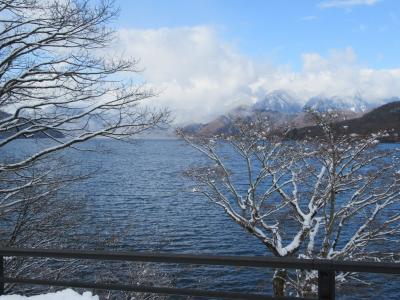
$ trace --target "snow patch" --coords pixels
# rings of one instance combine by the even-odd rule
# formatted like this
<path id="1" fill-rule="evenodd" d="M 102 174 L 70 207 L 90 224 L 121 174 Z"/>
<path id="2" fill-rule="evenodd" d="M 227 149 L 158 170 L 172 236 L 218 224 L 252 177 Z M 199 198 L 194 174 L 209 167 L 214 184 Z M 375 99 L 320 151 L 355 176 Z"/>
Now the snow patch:
<path id="1" fill-rule="evenodd" d="M 28 296 L 12 295 L 0 296 L 0 300 L 24 300 L 28 299 L 33 300 L 99 300 L 99 297 L 96 295 L 92 295 L 92 293 L 90 292 L 84 292 L 82 295 L 76 292 L 71 289 L 66 289 L 64 290 L 52 293 L 45 294 L 32 296 L 26 297 Z"/>

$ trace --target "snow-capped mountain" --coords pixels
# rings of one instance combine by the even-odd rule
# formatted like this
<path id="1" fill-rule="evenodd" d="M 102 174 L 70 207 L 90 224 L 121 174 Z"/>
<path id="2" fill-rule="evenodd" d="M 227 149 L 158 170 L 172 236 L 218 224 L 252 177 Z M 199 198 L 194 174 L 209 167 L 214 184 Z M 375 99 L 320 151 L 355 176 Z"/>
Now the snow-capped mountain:
<path id="1" fill-rule="evenodd" d="M 298 101 L 288 93 L 282 90 L 279 90 L 268 93 L 264 98 L 259 100 L 253 105 L 252 109 L 255 111 L 278 111 L 284 113 L 292 114 L 300 112 L 302 108 Z"/>
<path id="2" fill-rule="evenodd" d="M 333 110 L 350 111 L 354 113 L 363 113 L 373 107 L 358 95 L 353 96 L 355 97 L 351 97 L 344 98 L 335 96 L 331 97 L 323 97 L 319 96 L 310 98 L 304 106 L 304 109 L 312 109 L 320 112 L 329 110 Z"/>
<path id="3" fill-rule="evenodd" d="M 224 133 L 229 133 L 235 130 L 232 126 L 232 121 L 236 118 L 244 118 L 250 121 L 256 117 L 263 116 L 273 121 L 274 125 L 278 127 L 289 124 L 294 127 L 299 128 L 308 126 L 312 126 L 312 120 L 306 115 L 305 109 L 312 109 L 321 112 L 332 110 L 341 112 L 346 120 L 355 119 L 361 117 L 373 109 L 384 104 L 398 101 L 400 104 L 400 98 L 398 97 L 376 100 L 370 103 L 363 99 L 359 93 L 351 97 L 345 97 L 333 96 L 329 97 L 323 96 L 316 96 L 309 99 L 304 106 L 301 105 L 302 101 L 285 91 L 277 90 L 267 94 L 264 98 L 259 99 L 256 103 L 250 106 L 239 106 L 229 111 L 210 122 L 202 124 L 193 124 L 189 125 L 184 128 L 187 132 L 196 133 L 203 135 L 210 135 Z"/>
<path id="4" fill-rule="evenodd" d="M 254 111 L 276 111 L 288 114 L 295 114 L 307 109 L 312 109 L 318 111 L 336 110 L 345 111 L 358 114 L 367 112 L 367 111 L 385 103 L 396 101 L 398 98 L 393 98 L 382 101 L 373 105 L 363 99 L 360 94 L 357 94 L 352 97 L 345 97 L 333 96 L 329 97 L 325 96 L 316 96 L 309 99 L 304 106 L 300 105 L 301 101 L 285 91 L 281 90 L 277 90 L 269 93 L 262 99 L 259 100 L 250 108 Z"/>

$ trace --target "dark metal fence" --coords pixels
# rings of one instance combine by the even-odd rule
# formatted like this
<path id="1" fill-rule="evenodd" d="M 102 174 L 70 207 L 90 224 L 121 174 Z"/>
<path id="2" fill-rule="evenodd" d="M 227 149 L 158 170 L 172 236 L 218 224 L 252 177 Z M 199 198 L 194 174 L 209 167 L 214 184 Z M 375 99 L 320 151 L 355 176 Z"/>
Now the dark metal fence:
<path id="1" fill-rule="evenodd" d="M 20 278 L 13 278 L 7 277 L 7 272 L 4 268 L 4 257 L 34 257 L 64 259 L 83 259 L 107 261 L 130 261 L 185 264 L 230 266 L 264 268 L 278 268 L 312 270 L 318 270 L 318 299 L 329 300 L 335 299 L 335 272 L 358 272 L 371 273 L 400 274 L 400 264 L 390 263 L 366 262 L 337 261 L 313 259 L 312 260 L 288 258 L 233 256 L 218 256 L 135 252 L 116 252 L 37 249 L 24 249 L 2 248 L 0 252 L 0 295 L 4 294 L 4 283 L 14 283 L 68 287 L 127 291 L 172 295 L 232 299 L 304 299 L 306 298 L 286 297 L 282 298 L 259 294 L 255 294 L 180 288 L 145 286 L 147 285 L 133 285 L 98 283 L 87 282 Z"/>

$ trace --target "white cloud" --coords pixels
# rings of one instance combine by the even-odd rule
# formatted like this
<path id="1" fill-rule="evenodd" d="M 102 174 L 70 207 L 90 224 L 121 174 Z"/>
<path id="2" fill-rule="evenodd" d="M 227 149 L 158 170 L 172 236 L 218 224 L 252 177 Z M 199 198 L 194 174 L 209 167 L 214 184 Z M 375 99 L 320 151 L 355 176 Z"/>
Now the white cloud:
<path id="1" fill-rule="evenodd" d="M 302 104 L 311 97 L 318 95 L 350 97 L 358 93 L 372 103 L 384 98 L 400 95 L 400 69 L 374 69 L 358 64 L 356 54 L 352 48 L 333 50 L 325 58 L 317 53 L 306 53 L 302 55 L 303 66 L 301 70 L 296 71 L 287 66 L 274 66 L 241 54 L 233 45 L 221 39 L 212 27 L 200 26 L 196 27 L 148 29 L 124 29 L 119 31 L 119 42 L 116 47 L 128 56 L 139 58 L 144 69 L 143 75 L 149 84 L 164 92 L 155 100 L 161 105 L 169 107 L 176 116 L 177 122 L 192 122 L 205 121 L 240 104 L 251 104 L 271 91 L 279 89 L 287 90 L 296 95 Z"/>
<path id="2" fill-rule="evenodd" d="M 396 96 L 400 96 L 400 69 L 384 69 L 378 70 L 358 65 L 354 51 L 350 48 L 342 50 L 335 50 L 331 52 L 329 56 L 325 58 L 316 53 L 303 54 L 303 69 L 299 72 L 290 71 L 288 72 L 275 72 L 266 76 L 261 74 L 258 81 L 252 85 L 265 90 L 278 89 L 287 89 L 295 93 L 303 104 L 309 98 L 316 95 L 351 97 L 359 92 L 365 99 L 371 103 L 376 103 L 385 98 Z"/>
<path id="3" fill-rule="evenodd" d="M 355 6 L 359 6 L 363 5 L 367 6 L 371 6 L 381 1 L 382 0 L 327 0 L 329 1 L 324 1 L 319 4 L 320 9 L 321 8 L 349 8 Z"/>
<path id="4" fill-rule="evenodd" d="M 152 30 L 125 29 L 119 31 L 120 42 L 118 48 L 123 49 L 125 53 L 131 56 L 140 58 L 141 64 L 145 69 L 144 76 L 147 81 L 163 91 L 158 100 L 162 105 L 168 105 L 176 113 L 178 121 L 195 120 L 202 120 L 205 116 L 218 114 L 248 98 L 250 91 L 247 83 L 256 81 L 256 73 L 253 61 L 239 54 L 233 46 L 220 40 L 214 29 L 204 26 L 195 27 L 150 29 Z"/>

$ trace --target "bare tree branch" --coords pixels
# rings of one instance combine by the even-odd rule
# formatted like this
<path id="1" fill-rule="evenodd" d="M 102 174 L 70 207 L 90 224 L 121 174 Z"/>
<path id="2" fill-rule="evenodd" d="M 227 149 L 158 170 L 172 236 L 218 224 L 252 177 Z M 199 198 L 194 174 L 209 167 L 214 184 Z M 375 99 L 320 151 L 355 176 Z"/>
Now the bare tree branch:
<path id="1" fill-rule="evenodd" d="M 286 136 L 287 130 L 279 130 L 266 120 L 232 119 L 235 134 L 215 136 L 211 138 L 190 136 L 181 131 L 177 132 L 186 142 L 206 157 L 212 164 L 193 169 L 187 173 L 196 185 L 193 191 L 202 193 L 212 202 L 222 207 L 230 218 L 261 241 L 273 255 L 282 257 L 293 256 L 304 258 L 393 260 L 398 255 L 397 244 L 400 239 L 400 214 L 397 208 L 400 201 L 400 164 L 395 152 L 389 149 L 382 149 L 376 142 L 383 133 L 376 133 L 365 137 L 342 134 L 335 128 L 335 121 L 340 117 L 336 112 L 324 113 L 309 112 L 322 134 L 299 141 L 288 140 Z M 303 271 L 292 274 L 285 270 L 277 270 L 273 282 L 276 295 L 281 297 L 289 287 L 301 296 L 316 294 L 317 272 Z M 337 275 L 341 282 L 348 278 L 354 278 L 354 274 L 344 273 Z"/>

